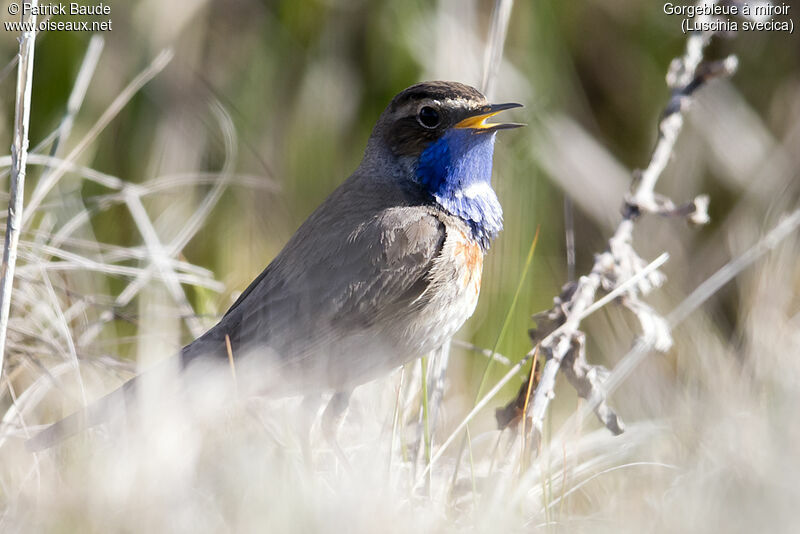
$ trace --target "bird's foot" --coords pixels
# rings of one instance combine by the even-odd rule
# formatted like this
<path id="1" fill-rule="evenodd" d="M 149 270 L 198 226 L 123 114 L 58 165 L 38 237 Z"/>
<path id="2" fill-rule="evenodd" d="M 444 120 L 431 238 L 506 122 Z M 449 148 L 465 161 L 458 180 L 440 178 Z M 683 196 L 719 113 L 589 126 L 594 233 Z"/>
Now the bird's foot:
<path id="1" fill-rule="evenodd" d="M 352 394 L 352 391 L 341 391 L 334 393 L 327 406 L 322 416 L 321 426 L 324 437 L 332 447 L 334 453 L 339 461 L 347 471 L 351 471 L 350 463 L 338 442 L 338 432 L 349 404 L 349 400 Z"/>

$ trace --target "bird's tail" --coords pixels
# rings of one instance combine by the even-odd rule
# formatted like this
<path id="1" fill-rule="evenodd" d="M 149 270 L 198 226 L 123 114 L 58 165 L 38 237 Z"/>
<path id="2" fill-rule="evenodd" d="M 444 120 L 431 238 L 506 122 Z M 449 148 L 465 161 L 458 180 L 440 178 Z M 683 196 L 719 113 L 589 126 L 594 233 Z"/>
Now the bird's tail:
<path id="1" fill-rule="evenodd" d="M 26 446 L 29 451 L 35 452 L 49 448 L 84 430 L 109 421 L 114 415 L 128 411 L 134 405 L 138 393 L 136 389 L 150 389 L 142 386 L 142 381 L 155 380 L 157 384 L 174 384 L 175 373 L 186 368 L 204 355 L 220 353 L 211 351 L 208 347 L 212 345 L 202 337 L 181 350 L 180 354 L 164 359 L 143 373 L 132 378 L 117 389 L 90 404 L 82 410 L 52 424 L 27 441 Z"/>
<path id="2" fill-rule="evenodd" d="M 35 452 L 47 449 L 76 434 L 85 429 L 93 427 L 108 421 L 115 414 L 119 413 L 132 403 L 136 394 L 137 376 L 129 380 L 122 386 L 94 402 L 82 410 L 50 425 L 30 439 L 25 444 L 28 451 Z"/>

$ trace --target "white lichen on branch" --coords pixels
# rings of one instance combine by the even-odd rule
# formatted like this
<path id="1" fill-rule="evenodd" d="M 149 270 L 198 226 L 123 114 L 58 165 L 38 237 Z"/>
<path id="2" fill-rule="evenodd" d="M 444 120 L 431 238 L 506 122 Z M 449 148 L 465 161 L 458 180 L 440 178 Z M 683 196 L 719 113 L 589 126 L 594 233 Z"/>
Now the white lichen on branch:
<path id="1" fill-rule="evenodd" d="M 730 56 L 720 61 L 704 62 L 704 52 L 714 32 L 696 32 L 689 36 L 684 55 L 672 61 L 667 76 L 667 83 L 672 93 L 658 124 L 658 136 L 649 164 L 643 171 L 634 173 L 632 192 L 624 198 L 623 217 L 604 252 L 597 255 L 590 273 L 565 286 L 550 310 L 533 316 L 538 328 L 531 330 L 531 338 L 546 361 L 526 413 L 537 444 L 541 438 L 543 424 L 550 401 L 554 398 L 555 380 L 560 369 L 581 398 L 594 400 L 593 407 L 598 418 L 612 432 L 619 435 L 624 429 L 624 424 L 607 403 L 604 382 L 610 372 L 602 366 L 589 364 L 586 358 L 585 335 L 578 327 L 586 309 L 591 306 L 600 290 L 610 292 L 641 272 L 648 265 L 633 248 L 633 232 L 635 221 L 643 214 L 685 217 L 691 224 L 706 224 L 709 220 L 707 211 L 709 200 L 706 195 L 701 195 L 684 204 L 678 204 L 655 192 L 655 187 L 674 152 L 675 143 L 683 127 L 684 114 L 694 92 L 713 78 L 733 75 L 737 66 L 736 57 Z M 673 343 L 666 320 L 641 299 L 666 280 L 660 272 L 654 271 L 640 277 L 638 282 L 624 291 L 616 300 L 638 319 L 641 330 L 640 343 L 660 351 L 667 351 Z M 510 421 L 500 419 L 500 414 L 509 411 L 498 409 L 498 423 L 502 426 Z M 508 405 L 522 406 L 518 398 Z M 522 396 L 530 393 L 526 390 L 520 390 Z"/>

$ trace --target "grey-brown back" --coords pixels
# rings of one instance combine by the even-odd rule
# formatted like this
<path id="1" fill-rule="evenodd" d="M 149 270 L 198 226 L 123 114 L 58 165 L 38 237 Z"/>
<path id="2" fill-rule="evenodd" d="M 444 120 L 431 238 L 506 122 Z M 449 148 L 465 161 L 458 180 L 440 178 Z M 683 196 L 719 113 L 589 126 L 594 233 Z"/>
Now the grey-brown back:
<path id="1" fill-rule="evenodd" d="M 234 359 L 246 355 L 263 360 L 264 372 L 274 373 L 274 380 L 264 376 L 264 390 L 274 389 L 270 381 L 295 394 L 311 389 L 337 389 L 347 384 L 357 384 L 372 376 L 372 366 L 363 360 L 373 358 L 375 366 L 383 368 L 391 363 L 392 354 L 364 354 L 364 351 L 397 352 L 395 367 L 409 357 L 394 339 L 375 339 L 386 331 L 385 323 L 401 321 L 415 312 L 412 303 L 423 295 L 430 281 L 427 275 L 445 240 L 445 226 L 436 209 L 413 187 L 357 172 L 339 187 L 302 225 L 281 252 L 245 291 L 217 325 L 182 350 L 183 363 L 187 364 L 203 355 L 227 359 L 226 335 L 229 339 Z"/>

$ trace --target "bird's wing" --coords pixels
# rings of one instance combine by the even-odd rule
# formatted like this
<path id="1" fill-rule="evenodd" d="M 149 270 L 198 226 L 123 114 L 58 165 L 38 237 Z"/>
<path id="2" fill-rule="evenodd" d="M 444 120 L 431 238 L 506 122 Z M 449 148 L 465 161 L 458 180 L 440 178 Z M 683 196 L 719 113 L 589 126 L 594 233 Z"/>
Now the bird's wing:
<path id="1" fill-rule="evenodd" d="M 201 355 L 227 356 L 225 339 L 229 336 L 234 352 L 245 343 L 261 343 L 269 345 L 277 339 L 287 358 L 301 358 L 310 354 L 291 353 L 292 342 L 300 341 L 306 349 L 332 343 L 342 331 L 368 327 L 374 320 L 391 318 L 393 313 L 404 310 L 424 292 L 429 282 L 428 274 L 444 243 L 446 226 L 432 209 L 421 206 L 374 208 L 356 198 L 343 204 L 339 189 L 301 227 L 278 256 L 250 285 L 216 326 L 182 350 L 180 357 L 184 365 Z M 55 423 L 27 443 L 33 451 L 48 447 L 83 428 L 103 422 L 109 418 L 115 401 L 127 403 L 132 397 L 138 381 L 135 376 L 121 388 L 98 400 L 82 412 Z"/>
<path id="2" fill-rule="evenodd" d="M 434 261 L 440 255 L 445 239 L 445 224 L 424 208 L 411 208 L 405 207 L 392 209 L 382 214 L 374 224 L 365 225 L 347 244 L 343 263 L 330 265 L 345 276 L 344 283 L 338 288 L 334 286 L 329 288 L 334 307 L 333 324 L 349 328 L 365 327 L 377 320 L 389 318 L 401 309 L 407 309 L 426 289 L 430 282 L 429 273 Z"/>
<path id="3" fill-rule="evenodd" d="M 373 322 L 402 311 L 423 293 L 428 284 L 428 274 L 435 258 L 439 255 L 445 239 L 445 226 L 433 210 L 423 206 L 403 206 L 374 211 L 365 221 L 348 225 L 348 216 L 333 218 L 317 212 L 306 222 L 278 256 L 245 291 L 217 325 L 205 335 L 184 349 L 184 361 L 202 353 L 225 355 L 225 335 L 229 336 L 234 349 L 253 344 L 267 345 L 290 358 L 299 346 L 308 348 L 331 342 L 346 329 L 367 328 Z"/>

